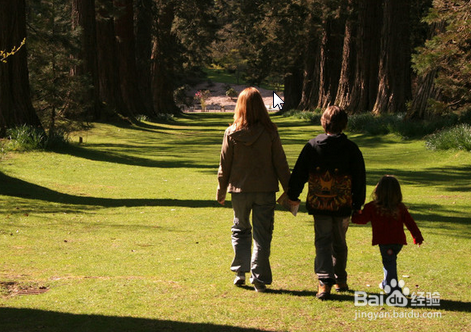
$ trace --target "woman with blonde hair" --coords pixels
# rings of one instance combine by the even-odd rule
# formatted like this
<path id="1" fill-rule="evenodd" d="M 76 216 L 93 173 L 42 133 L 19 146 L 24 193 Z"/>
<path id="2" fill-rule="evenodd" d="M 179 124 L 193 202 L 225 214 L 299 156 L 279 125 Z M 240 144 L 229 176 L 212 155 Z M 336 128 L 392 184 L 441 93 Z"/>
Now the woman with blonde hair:
<path id="1" fill-rule="evenodd" d="M 276 126 L 271 120 L 260 93 L 256 88 L 250 87 L 242 91 L 238 98 L 234 115 L 234 122 L 226 129 L 222 145 L 218 175 L 217 201 L 224 206 L 227 192 L 231 193 L 234 216 L 232 229 L 232 243 L 234 251 L 234 258 L 231 265 L 231 270 L 237 274 L 233 284 L 240 286 L 245 285 L 245 274 L 251 272 L 250 281 L 258 292 L 266 291 L 266 285 L 272 284 L 272 273 L 269 260 L 274 223 L 274 213 L 276 201 L 275 193 L 279 190 L 279 180 L 283 188 L 287 192 L 290 173 L 289 168 Z M 252 225 L 249 219 L 252 212 Z M 254 247 L 252 253 L 252 239 Z"/>

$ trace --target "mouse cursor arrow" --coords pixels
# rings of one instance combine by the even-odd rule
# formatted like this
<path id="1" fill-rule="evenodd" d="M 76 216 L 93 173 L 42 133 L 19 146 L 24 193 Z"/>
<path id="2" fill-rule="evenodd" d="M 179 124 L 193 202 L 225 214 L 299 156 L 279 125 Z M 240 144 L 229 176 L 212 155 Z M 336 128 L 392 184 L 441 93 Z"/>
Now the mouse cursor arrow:
<path id="1" fill-rule="evenodd" d="M 277 106 L 279 110 L 282 110 L 284 103 L 284 101 L 277 95 L 275 91 L 273 91 L 273 109 L 277 108 Z"/>

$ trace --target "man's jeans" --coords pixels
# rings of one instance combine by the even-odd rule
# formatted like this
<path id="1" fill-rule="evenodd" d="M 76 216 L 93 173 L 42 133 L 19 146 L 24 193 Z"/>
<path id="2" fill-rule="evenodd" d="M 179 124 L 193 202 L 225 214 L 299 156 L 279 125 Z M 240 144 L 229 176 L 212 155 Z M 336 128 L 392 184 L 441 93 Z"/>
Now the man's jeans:
<path id="1" fill-rule="evenodd" d="M 272 274 L 269 260 L 272 237 L 274 226 L 275 192 L 259 192 L 255 193 L 232 193 L 232 204 L 234 212 L 234 219 L 232 229 L 232 243 L 235 255 L 230 269 L 235 272 L 251 272 L 251 283 L 255 280 L 268 284 L 272 284 Z M 252 235 L 252 227 L 250 221 L 250 214 L 252 211 L 253 239 L 254 247 L 251 255 Z"/>
<path id="2" fill-rule="evenodd" d="M 315 271 L 320 281 L 329 285 L 336 283 L 347 283 L 347 274 L 346 270 L 348 251 L 346 240 L 346 233 L 348 229 L 349 221 L 350 217 L 335 217 L 327 215 L 314 215 L 315 241 L 316 252 L 315 265 Z"/>
<path id="3" fill-rule="evenodd" d="M 379 246 L 382 258 L 383 267 L 384 275 L 384 279 L 382 283 L 383 290 L 388 284 L 391 288 L 391 292 L 395 290 L 400 290 L 400 287 L 398 285 L 399 282 L 397 274 L 397 255 L 401 250 L 403 246 L 402 244 L 394 244 L 382 245 L 380 244 Z M 391 281 L 395 278 L 396 282 L 392 284 Z"/>

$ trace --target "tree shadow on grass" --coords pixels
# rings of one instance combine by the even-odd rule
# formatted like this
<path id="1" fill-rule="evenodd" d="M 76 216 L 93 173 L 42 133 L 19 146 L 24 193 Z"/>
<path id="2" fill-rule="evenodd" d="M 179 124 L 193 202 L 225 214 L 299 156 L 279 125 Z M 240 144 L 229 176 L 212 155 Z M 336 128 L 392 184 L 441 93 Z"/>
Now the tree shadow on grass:
<path id="1" fill-rule="evenodd" d="M 444 299 L 440 299 L 440 304 L 436 306 L 412 306 L 410 298 L 409 299 L 406 308 L 419 309 L 442 310 L 460 312 L 471 312 L 471 302 L 457 301 Z M 315 297 L 318 292 L 307 290 L 297 291 L 282 289 L 268 289 L 266 293 L 271 294 L 289 295 L 299 297 Z M 348 290 L 350 291 L 339 293 L 334 292 L 336 291 L 332 291 L 330 299 L 323 301 L 332 301 L 351 302 L 353 306 L 355 303 L 355 290 Z M 373 295 L 374 296 L 378 296 L 378 293 L 370 293 L 366 292 L 367 296 Z M 248 289 L 254 289 L 248 286 L 244 286 Z"/>
<path id="2" fill-rule="evenodd" d="M 381 171 L 367 171 L 369 185 L 375 186 L 381 177 L 386 174 L 392 174 L 398 177 L 401 184 L 412 184 L 426 187 L 431 186 L 445 186 L 445 190 L 450 192 L 469 191 L 471 188 L 471 166 L 455 166 L 453 167 L 441 167 L 432 168 L 416 171 L 412 171 L 405 169 L 385 169 Z"/>
<path id="3" fill-rule="evenodd" d="M 210 168 L 217 169 L 217 163 L 211 164 L 205 164 L 200 161 L 193 161 L 188 158 L 184 159 L 181 157 L 188 157 L 188 152 L 176 151 L 174 156 L 171 156 L 170 160 L 155 160 L 141 157 L 133 156 L 124 153 L 126 149 L 135 152 L 140 148 L 142 151 L 142 155 L 148 154 L 151 149 L 136 145 L 94 144 L 95 148 L 99 146 L 107 150 L 88 149 L 80 146 L 70 146 L 65 149 L 54 150 L 56 153 L 65 154 L 79 158 L 95 161 L 113 163 L 134 166 L 165 168 L 200 168 L 205 169 Z M 166 149 L 161 146 L 153 150 L 153 154 Z M 201 142 L 204 145 L 208 145 L 209 143 Z M 174 146 L 172 149 L 176 149 Z"/>
<path id="4" fill-rule="evenodd" d="M 471 215 L 464 213 L 459 213 L 439 204 L 414 204 L 408 207 L 415 221 L 425 221 L 434 222 L 425 225 L 421 223 L 420 227 L 447 229 L 455 229 L 452 225 L 448 226 L 446 224 L 470 225 L 470 221 Z M 471 229 L 461 229 L 459 234 L 454 234 L 457 235 L 471 237 Z M 455 213 L 455 216 L 451 215 Z"/>
<path id="5" fill-rule="evenodd" d="M 72 195 L 58 192 L 45 187 L 27 182 L 20 179 L 14 178 L 0 172 L 0 195 L 10 196 L 28 199 L 38 200 L 69 205 L 93 206 L 109 208 L 114 207 L 164 206 L 197 208 L 214 207 L 220 205 L 214 200 L 207 200 L 169 199 L 157 199 L 135 198 L 126 198 L 120 199 L 104 198 Z"/>
<path id="6" fill-rule="evenodd" d="M 246 332 L 253 331 L 262 331 L 257 329 L 247 328 L 206 323 L 194 323 L 155 319 L 128 317 L 120 317 L 96 315 L 76 314 L 65 313 L 32 309 L 6 308 L 4 307 L 0 309 L 1 332 L 22 331 L 74 332 L 93 331 L 93 332 L 110 331 L 116 332 L 123 331 L 138 331 L 142 332 L 169 331 L 200 331 L 204 332 L 227 331 L 242 331 Z"/>

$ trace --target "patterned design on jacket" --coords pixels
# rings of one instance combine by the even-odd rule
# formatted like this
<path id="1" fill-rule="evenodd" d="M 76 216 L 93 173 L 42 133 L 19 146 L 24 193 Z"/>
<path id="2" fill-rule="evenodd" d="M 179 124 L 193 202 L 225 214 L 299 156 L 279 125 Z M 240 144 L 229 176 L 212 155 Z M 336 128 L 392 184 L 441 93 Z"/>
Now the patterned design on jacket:
<path id="1" fill-rule="evenodd" d="M 320 167 L 316 167 L 316 172 L 311 172 L 309 176 L 309 188 L 307 200 L 307 204 L 309 209 L 329 211 L 338 211 L 343 208 L 351 208 L 352 204 L 352 179 L 350 175 L 346 175 L 338 174 L 338 169 L 334 170 L 333 175 L 328 171 L 322 171 Z"/>

